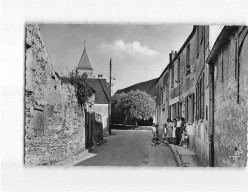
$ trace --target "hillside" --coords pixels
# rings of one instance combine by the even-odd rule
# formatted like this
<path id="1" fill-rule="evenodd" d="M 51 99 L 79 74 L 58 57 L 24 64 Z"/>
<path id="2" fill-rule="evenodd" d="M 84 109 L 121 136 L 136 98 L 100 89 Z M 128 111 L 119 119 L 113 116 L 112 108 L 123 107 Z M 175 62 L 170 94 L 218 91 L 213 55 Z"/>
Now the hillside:
<path id="1" fill-rule="evenodd" d="M 156 86 L 155 84 L 157 80 L 157 79 L 158 78 L 147 81 L 135 84 L 126 88 L 122 89 L 116 91 L 116 94 L 124 92 L 127 93 L 132 90 L 136 90 L 139 89 L 139 90 L 147 92 L 147 93 L 153 97 L 154 96 L 156 96 Z"/>

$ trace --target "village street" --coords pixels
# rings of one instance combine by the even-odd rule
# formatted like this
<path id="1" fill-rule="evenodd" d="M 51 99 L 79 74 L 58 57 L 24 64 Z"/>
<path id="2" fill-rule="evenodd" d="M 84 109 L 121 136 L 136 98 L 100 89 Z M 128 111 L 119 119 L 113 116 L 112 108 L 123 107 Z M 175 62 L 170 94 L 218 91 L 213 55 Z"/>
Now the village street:
<path id="1" fill-rule="evenodd" d="M 116 135 L 110 136 L 105 138 L 107 142 L 95 149 L 93 153 L 98 155 L 91 158 L 76 164 L 76 166 L 164 166 L 177 167 L 176 163 L 172 153 L 169 147 L 161 144 L 154 146 L 151 145 L 151 131 L 129 130 L 111 130 Z"/>

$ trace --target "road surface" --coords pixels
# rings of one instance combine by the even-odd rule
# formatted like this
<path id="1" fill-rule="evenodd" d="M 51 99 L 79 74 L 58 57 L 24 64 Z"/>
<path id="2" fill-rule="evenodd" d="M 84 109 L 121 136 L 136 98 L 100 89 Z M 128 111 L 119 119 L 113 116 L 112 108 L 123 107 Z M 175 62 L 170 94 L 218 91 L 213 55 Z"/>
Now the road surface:
<path id="1" fill-rule="evenodd" d="M 161 144 L 154 146 L 151 145 L 151 131 L 129 130 L 111 130 L 115 135 L 106 137 L 104 138 L 108 141 L 97 148 L 92 152 L 97 155 L 89 159 L 82 161 L 74 166 L 166 166 L 175 167 L 177 166 L 173 155 L 169 147 Z"/>

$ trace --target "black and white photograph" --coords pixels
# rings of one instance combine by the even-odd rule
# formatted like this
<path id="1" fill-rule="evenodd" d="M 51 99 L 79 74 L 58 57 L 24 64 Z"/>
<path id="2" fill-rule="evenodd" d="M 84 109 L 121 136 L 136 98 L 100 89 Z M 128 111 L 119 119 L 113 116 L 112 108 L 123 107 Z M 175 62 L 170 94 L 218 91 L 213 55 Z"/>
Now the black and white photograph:
<path id="1" fill-rule="evenodd" d="M 109 178 L 127 186 L 125 178 L 129 178 L 133 184 L 125 189 L 131 189 L 135 184 L 134 176 L 139 175 L 144 182 L 144 188 L 140 187 L 140 178 L 135 189 L 157 189 L 146 185 L 158 175 L 160 190 L 162 189 L 163 178 L 172 182 L 181 180 L 187 182 L 175 188 L 168 183 L 164 185 L 171 191 L 185 191 L 184 185 L 189 189 L 200 188 L 192 183 L 197 177 L 189 175 L 196 171 L 199 176 L 213 183 L 219 180 L 217 176 L 223 169 L 230 178 L 245 171 L 247 165 L 248 103 L 248 24 L 242 21 L 234 22 L 207 22 L 195 20 L 188 22 L 174 20 L 173 17 L 158 22 L 147 19 L 137 20 L 110 21 L 92 20 L 85 18 L 73 19 L 82 13 L 73 5 L 67 6 L 75 8 L 75 12 L 62 4 L 65 10 L 70 10 L 68 17 L 65 11 L 52 14 L 53 19 L 47 19 L 45 6 L 40 2 L 41 17 L 35 15 L 34 10 L 27 8 L 36 18 L 25 19 L 19 26 L 18 47 L 22 48 L 19 58 L 15 58 L 15 51 L 2 58 L 6 60 L 22 61 L 18 65 L 19 69 L 14 70 L 17 65 L 8 65 L 21 80 L 3 70 L 4 96 L 8 102 L 15 102 L 14 96 L 22 106 L 17 109 L 15 103 L 8 107 L 5 103 L 2 119 L 10 115 L 8 131 L 3 134 L 16 137 L 11 142 L 2 137 L 4 145 L 2 162 L 5 166 L 5 184 L 11 181 L 11 177 L 19 184 L 15 186 L 8 185 L 5 189 L 23 189 L 26 185 L 21 185 L 25 179 L 33 182 L 33 187 L 42 181 L 38 188 L 54 190 L 60 187 L 80 191 L 88 181 L 96 182 L 91 186 L 87 185 L 87 190 L 97 184 L 100 189 L 108 179 L 101 184 L 99 183 L 109 171 Z M 6 21 L 2 26 L 10 37 L 16 31 Z M 68 185 L 62 184 L 66 178 L 70 178 L 73 173 L 77 176 Z M 46 188 L 53 177 L 59 178 L 57 183 Z M 205 190 L 211 190 L 213 186 L 205 184 Z M 11 156 L 15 147 L 18 152 L 17 156 Z M 117 185 L 112 184 L 107 189 L 117 189 Z M 124 170 L 129 170 L 130 175 L 122 178 L 121 174 L 129 174 Z M 236 182 L 234 186 L 243 185 L 245 179 L 240 183 Z M 96 14 L 96 8 L 90 2 L 90 6 Z M 90 9 L 85 9 L 85 16 L 89 15 Z M 8 39 L 2 39 L 4 44 L 8 45 Z M 5 1 L 5 8 L 12 4 Z M 84 177 L 82 181 L 84 185 L 80 185 L 80 177 Z M 97 5 L 104 12 L 101 6 L 104 1 Z M 18 131 L 10 126 L 18 126 Z M 216 188 L 223 189 L 223 184 Z M 62 14 L 65 19 L 59 19 Z M 10 39 L 11 45 L 15 41 Z M 18 7 L 22 4 L 14 4 Z M 8 88 L 4 85 L 13 86 Z M 14 95 L 18 91 L 18 96 Z"/>
<path id="2" fill-rule="evenodd" d="M 26 24 L 26 43 L 25 126 L 25 165 L 38 166 L 66 165 L 85 166 L 137 166 L 220 167 L 245 167 L 247 160 L 247 106 L 248 90 L 247 85 L 248 65 L 248 26 L 175 25 L 130 25 L 72 24 Z"/>

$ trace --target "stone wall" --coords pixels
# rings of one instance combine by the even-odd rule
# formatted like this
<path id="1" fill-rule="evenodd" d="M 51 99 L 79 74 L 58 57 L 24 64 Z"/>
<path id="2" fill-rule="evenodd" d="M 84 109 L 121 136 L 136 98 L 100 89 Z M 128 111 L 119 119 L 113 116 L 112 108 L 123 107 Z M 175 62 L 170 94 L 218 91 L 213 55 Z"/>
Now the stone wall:
<path id="1" fill-rule="evenodd" d="M 85 122 L 84 111 L 78 106 L 77 99 L 75 95 L 74 87 L 68 84 L 62 83 L 58 74 L 54 71 L 50 57 L 46 49 L 39 30 L 38 25 L 26 24 L 26 51 L 25 92 L 25 150 L 24 155 L 25 161 L 25 165 L 52 165 L 63 164 L 71 162 L 80 156 L 85 149 Z"/>
<path id="2" fill-rule="evenodd" d="M 109 105 L 107 104 L 94 104 L 92 107 L 92 108 L 94 111 L 95 112 L 101 115 L 102 119 L 102 123 L 101 121 L 102 124 L 103 132 L 104 135 L 108 135 L 109 129 Z"/>
<path id="3" fill-rule="evenodd" d="M 215 166 L 246 166 L 247 158 L 247 127 L 248 115 L 247 117 L 248 109 L 248 58 L 248 35 L 244 38 L 241 33 L 238 37 L 238 30 L 234 35 L 229 38 L 229 42 L 222 48 L 214 65 L 214 121 L 214 151 Z M 238 58 L 240 65 L 240 70 L 238 75 L 237 66 L 237 61 L 235 62 L 236 57 L 235 55 L 237 51 L 235 53 L 236 42 L 237 36 L 240 44 L 243 40 L 243 46 L 239 45 L 240 52 Z M 245 32 L 247 32 L 247 26 Z M 237 83 L 239 78 L 239 84 Z M 239 93 L 238 90 L 238 85 L 239 87 Z"/>

